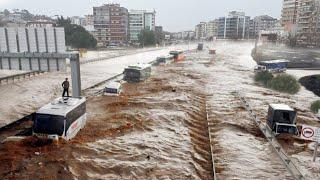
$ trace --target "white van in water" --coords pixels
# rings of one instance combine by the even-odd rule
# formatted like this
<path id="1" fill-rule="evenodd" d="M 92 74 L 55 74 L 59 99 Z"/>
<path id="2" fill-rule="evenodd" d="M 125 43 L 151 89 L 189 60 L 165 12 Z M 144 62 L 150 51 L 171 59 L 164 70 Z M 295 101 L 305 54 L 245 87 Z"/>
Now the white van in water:
<path id="1" fill-rule="evenodd" d="M 33 126 L 33 133 L 35 136 L 47 138 L 52 139 L 57 139 L 60 137 L 66 140 L 69 140 L 75 137 L 80 130 L 83 129 L 86 123 L 86 98 L 82 97 L 83 98 L 69 98 L 61 97 L 56 99 L 52 102 L 39 109 L 35 114 L 33 118 L 34 123 Z"/>
<path id="2" fill-rule="evenodd" d="M 108 84 L 107 85 L 105 88 L 104 92 L 108 94 L 120 94 L 122 90 L 122 84 L 117 82 L 112 82 Z"/>

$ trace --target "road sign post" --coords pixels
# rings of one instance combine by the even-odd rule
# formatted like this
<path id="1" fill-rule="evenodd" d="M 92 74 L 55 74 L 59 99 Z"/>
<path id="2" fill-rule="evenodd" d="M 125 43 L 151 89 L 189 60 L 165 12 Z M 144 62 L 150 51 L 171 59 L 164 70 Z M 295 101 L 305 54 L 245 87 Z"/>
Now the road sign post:
<path id="1" fill-rule="evenodd" d="M 313 162 L 315 162 L 317 157 L 317 152 L 319 144 L 318 142 L 315 142 L 315 146 L 313 158 Z"/>
<path id="2" fill-rule="evenodd" d="M 314 153 L 313 158 L 313 162 L 315 162 L 316 161 L 318 148 L 320 141 L 320 128 L 318 128 L 316 132 L 316 136 L 315 137 L 316 139 Z"/>

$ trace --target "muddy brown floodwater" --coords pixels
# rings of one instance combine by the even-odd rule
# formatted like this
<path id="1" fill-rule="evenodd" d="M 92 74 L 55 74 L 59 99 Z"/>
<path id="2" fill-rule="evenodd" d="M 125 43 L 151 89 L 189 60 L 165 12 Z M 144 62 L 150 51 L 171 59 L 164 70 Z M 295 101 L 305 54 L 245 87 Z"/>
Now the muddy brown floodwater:
<path id="1" fill-rule="evenodd" d="M 153 179 L 212 179 L 212 159 L 213 154 L 218 179 L 291 179 L 290 175 L 242 106 L 240 100 L 232 93 L 238 89 L 250 100 L 255 110 L 261 119 L 265 119 L 268 103 L 275 102 L 287 103 L 298 109 L 300 123 L 315 124 L 308 110 L 299 107 L 297 99 L 303 99 L 303 95 L 291 96 L 273 92 L 254 83 L 252 69 L 254 62 L 250 56 L 254 42 L 217 42 L 213 47 L 217 49 L 218 55 L 213 58 L 207 51 L 190 53 L 186 61 L 165 66 L 153 67 L 152 77 L 145 82 L 137 84 L 124 84 L 124 90 L 122 95 L 117 97 L 105 96 L 89 97 L 87 103 L 88 121 L 86 126 L 73 141 L 55 143 L 29 138 L 21 142 L 9 142 L 0 145 L 0 179 Z M 281 137 L 280 142 L 298 165 L 308 179 L 320 179 L 318 166 L 309 163 L 309 157 L 312 152 L 305 148 L 309 144 L 289 137 Z M 209 140 L 208 123 L 211 137 L 211 145 Z M 210 145 L 213 151 L 211 155 Z"/>

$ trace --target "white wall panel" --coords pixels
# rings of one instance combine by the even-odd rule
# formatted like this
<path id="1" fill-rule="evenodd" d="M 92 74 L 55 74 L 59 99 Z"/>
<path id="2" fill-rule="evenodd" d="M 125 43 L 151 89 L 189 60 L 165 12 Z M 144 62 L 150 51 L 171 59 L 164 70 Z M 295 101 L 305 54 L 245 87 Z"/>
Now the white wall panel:
<path id="1" fill-rule="evenodd" d="M 59 71 L 66 71 L 66 66 L 67 68 L 66 61 L 65 59 L 60 59 L 58 60 L 59 66 Z"/>
<path id="2" fill-rule="evenodd" d="M 7 46 L 6 41 L 5 28 L 0 28 L 0 52 L 7 52 Z"/>
<path id="3" fill-rule="evenodd" d="M 54 29 L 55 28 L 46 28 L 47 44 L 48 48 L 48 52 L 56 52 L 55 45 Z"/>
<path id="4" fill-rule="evenodd" d="M 65 38 L 65 33 L 64 28 L 55 28 L 56 30 L 57 46 L 57 52 L 64 53 L 66 51 Z"/>
<path id="5" fill-rule="evenodd" d="M 19 70 L 19 62 L 18 58 L 12 58 L 10 59 L 11 63 L 11 69 L 14 70 Z"/>
<path id="6" fill-rule="evenodd" d="M 35 33 L 35 28 L 27 28 L 29 41 L 30 51 L 31 52 L 37 52 L 36 38 Z"/>
<path id="7" fill-rule="evenodd" d="M 30 68 L 29 59 L 27 58 L 21 58 L 21 70 L 26 70 L 26 71 L 30 70 Z"/>
<path id="8" fill-rule="evenodd" d="M 47 59 L 40 59 L 40 64 L 42 72 L 43 71 L 48 71 Z"/>
<path id="9" fill-rule="evenodd" d="M 39 52 L 46 52 L 45 36 L 44 28 L 37 28 L 38 42 L 39 48 Z"/>
<path id="10" fill-rule="evenodd" d="M 17 44 L 16 33 L 16 29 L 14 28 L 7 28 L 8 41 L 9 49 L 10 52 L 17 52 Z"/>
<path id="11" fill-rule="evenodd" d="M 31 59 L 32 70 L 34 71 L 38 71 L 39 70 L 38 59 Z"/>
<path id="12" fill-rule="evenodd" d="M 57 63 L 56 59 L 49 59 L 50 69 L 50 71 L 57 71 Z"/>
<path id="13" fill-rule="evenodd" d="M 18 28 L 18 36 L 19 48 L 20 52 L 28 52 L 27 39 L 26 33 L 26 29 L 24 28 Z"/>
<path id="14" fill-rule="evenodd" d="M 8 58 L 3 58 L 2 61 L 2 68 L 5 69 L 9 69 L 9 65 Z"/>

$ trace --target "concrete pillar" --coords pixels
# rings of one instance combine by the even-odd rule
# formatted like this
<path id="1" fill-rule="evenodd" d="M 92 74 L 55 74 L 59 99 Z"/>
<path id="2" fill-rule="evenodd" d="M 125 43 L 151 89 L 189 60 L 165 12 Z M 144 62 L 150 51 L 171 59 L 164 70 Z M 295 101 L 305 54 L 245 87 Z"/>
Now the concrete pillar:
<path id="1" fill-rule="evenodd" d="M 72 54 L 70 57 L 71 74 L 72 82 L 72 97 L 79 98 L 81 97 L 81 82 L 80 69 L 80 65 L 79 54 Z"/>

